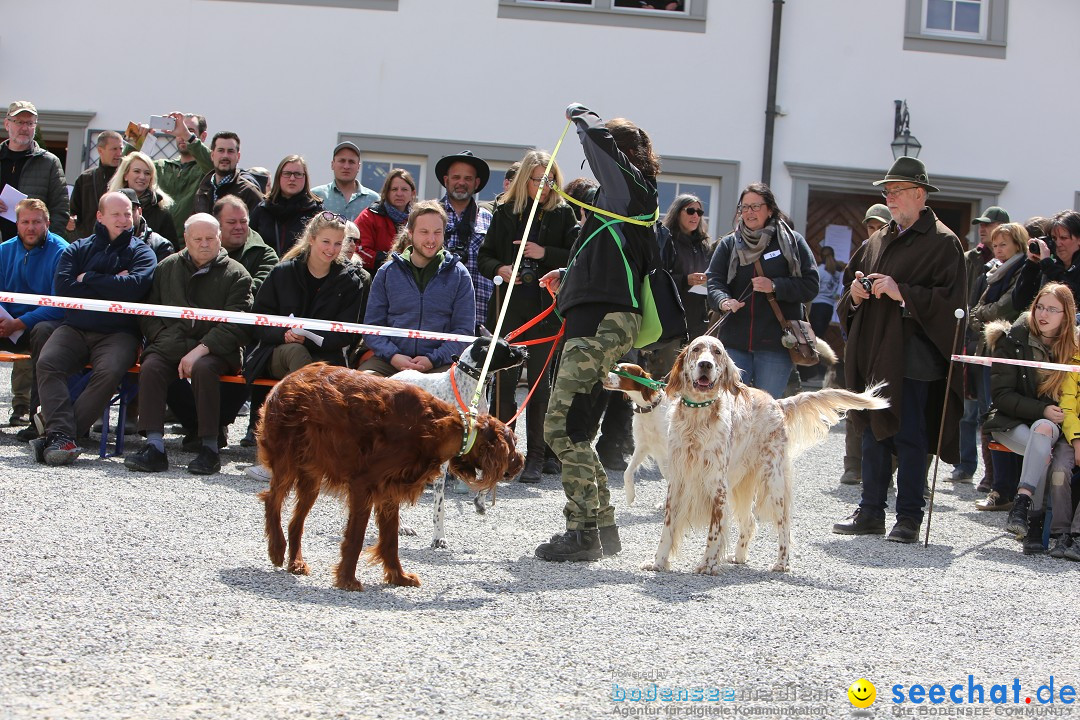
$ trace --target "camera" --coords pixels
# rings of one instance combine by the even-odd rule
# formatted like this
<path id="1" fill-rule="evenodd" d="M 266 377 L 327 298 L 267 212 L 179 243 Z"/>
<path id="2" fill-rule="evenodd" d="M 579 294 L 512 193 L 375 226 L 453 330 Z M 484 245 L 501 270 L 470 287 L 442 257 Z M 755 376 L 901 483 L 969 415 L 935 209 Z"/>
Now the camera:
<path id="1" fill-rule="evenodd" d="M 537 283 L 539 275 L 539 268 L 536 259 L 524 258 L 521 264 L 518 277 L 523 284 L 533 284 Z"/>
<path id="2" fill-rule="evenodd" d="M 873 284 L 873 280 L 864 277 L 858 279 L 859 283 L 868 293 L 872 293 Z"/>
<path id="3" fill-rule="evenodd" d="M 1029 242 L 1028 249 L 1030 253 L 1038 255 L 1041 251 L 1039 244 L 1037 240 L 1030 240 Z"/>

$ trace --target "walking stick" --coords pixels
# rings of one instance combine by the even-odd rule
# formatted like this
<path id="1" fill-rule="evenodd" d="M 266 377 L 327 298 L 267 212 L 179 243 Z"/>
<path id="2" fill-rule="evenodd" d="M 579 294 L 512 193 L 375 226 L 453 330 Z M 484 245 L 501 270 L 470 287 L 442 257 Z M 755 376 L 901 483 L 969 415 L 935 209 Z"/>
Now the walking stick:
<path id="1" fill-rule="evenodd" d="M 936 481 L 945 424 L 954 363 L 951 355 L 956 352 L 962 323 L 966 313 L 963 309 L 958 308 L 954 312 L 957 321 L 953 344 L 952 345 L 945 389 L 945 394 L 937 443 L 931 487 L 924 544 L 924 548 L 928 547 L 929 536 L 933 510 L 936 487 Z"/>
<path id="2" fill-rule="evenodd" d="M 501 421 L 501 384 L 502 372 L 496 372 L 494 385 L 495 397 L 495 417 Z M 496 306 L 501 312 L 501 288 L 503 281 L 502 276 L 496 275 L 493 279 L 496 302 Z M 493 346 L 497 338 L 493 336 L 492 342 Z"/>

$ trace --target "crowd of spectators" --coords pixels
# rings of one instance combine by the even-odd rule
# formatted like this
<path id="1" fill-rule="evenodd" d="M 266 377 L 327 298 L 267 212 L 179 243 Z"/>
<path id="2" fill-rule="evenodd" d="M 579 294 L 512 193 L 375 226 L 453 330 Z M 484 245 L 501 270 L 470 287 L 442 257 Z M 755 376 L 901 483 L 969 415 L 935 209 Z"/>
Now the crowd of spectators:
<path id="1" fill-rule="evenodd" d="M 492 204 L 475 198 L 490 180 L 490 166 L 467 149 L 440 159 L 434 169 L 444 195 L 423 201 L 409 171 L 391 168 L 378 192 L 360 184 L 361 151 L 349 141 L 332 148 L 326 182 L 316 186 L 305 157 L 286 154 L 273 173 L 241 166 L 241 137 L 221 130 L 206 145 L 207 120 L 194 113 L 168 113 L 178 157 L 155 160 L 140 151 L 151 129 L 132 123 L 124 134 L 106 130 L 97 137 L 98 164 L 78 176 L 69 198 L 59 160 L 34 141 L 38 113 L 32 102 L 11 103 L 3 123 L 8 137 L 0 146 L 0 182 L 29 196 L 14 208 L 16 220 L 0 219 L 0 284 L 7 291 L 273 314 L 467 334 L 495 324 L 519 244 L 526 245 L 503 330 L 517 329 L 553 303 L 536 278 L 570 264 L 572 247 L 591 215 L 563 200 L 596 201 L 596 184 L 581 177 L 563 186 L 561 171 L 543 151 L 530 151 L 503 177 L 503 191 Z M 846 535 L 883 533 L 884 478 L 898 454 L 902 480 L 894 539 L 909 542 L 921 521 L 928 437 L 902 421 L 942 401 L 948 357 L 938 339 L 950 329 L 919 314 L 939 310 L 940 298 L 923 303 L 919 281 L 961 295 L 968 314 L 967 353 L 1078 363 L 1074 295 L 1080 288 L 1080 213 L 1068 211 L 1018 224 L 1002 208 L 991 207 L 975 220 L 981 242 L 968 252 L 924 203 L 931 186 L 920 161 L 902 157 L 882 182 L 887 205 L 873 205 L 865 215 L 870 240 L 846 268 L 825 247 L 816 255 L 762 182 L 742 189 L 732 231 L 711 239 L 702 198 L 679 194 L 655 229 L 656 263 L 671 273 L 681 294 L 690 338 L 714 327 L 748 383 L 779 397 L 787 391 L 793 368 L 770 297 L 786 319 L 808 318 L 821 336 L 838 308 L 847 339 L 846 384 L 860 391 L 874 362 L 896 374 L 892 410 L 850 421 L 843 483 L 864 483 L 864 500 L 852 518 L 833 529 Z M 69 464 L 126 371 L 141 361 L 138 424 L 147 444 L 125 462 L 132 470 L 159 471 L 169 467 L 163 440 L 167 408 L 181 421 L 193 473 L 217 472 L 225 428 L 250 401 L 249 431 L 241 444 L 252 446 L 261 397 L 247 386 L 219 387 L 218 375 L 242 372 L 247 379 L 277 378 L 314 361 L 332 362 L 388 376 L 403 369 L 444 370 L 460 350 L 459 343 L 229 325 L 5 303 L 0 330 L 6 349 L 31 354 L 12 369 L 12 416 L 39 462 Z M 947 438 L 958 441 L 951 482 L 971 482 L 982 454 L 981 511 L 1010 511 L 1007 528 L 1024 540 L 1025 552 L 1038 552 L 1047 497 L 1054 507 L 1051 554 L 1080 560 L 1072 512 L 1080 436 L 1075 375 L 995 364 L 989 369 L 967 364 L 958 374 L 964 402 L 954 421 L 947 402 Z M 527 462 L 520 480 L 531 483 L 560 467 L 543 435 L 550 384 L 547 344 L 534 347 L 526 372 L 538 386 L 526 416 Z M 875 247 L 896 235 L 951 249 L 932 270 L 921 255 L 885 274 Z M 617 400 L 605 412 L 598 449 L 604 466 L 616 468 L 629 436 L 629 417 Z M 876 343 L 888 326 L 904 351 L 885 360 L 866 347 L 867 318 L 881 314 Z M 515 414 L 519 368 L 493 394 L 495 412 L 505 420 Z M 664 375 L 682 343 L 668 342 L 643 356 L 656 375 Z M 553 319 L 526 333 L 525 339 L 555 334 Z M 79 393 L 69 393 L 69 379 L 90 363 Z M 536 218 L 526 238 L 525 223 L 539 192 Z M 957 248 L 959 273 L 943 278 Z"/>

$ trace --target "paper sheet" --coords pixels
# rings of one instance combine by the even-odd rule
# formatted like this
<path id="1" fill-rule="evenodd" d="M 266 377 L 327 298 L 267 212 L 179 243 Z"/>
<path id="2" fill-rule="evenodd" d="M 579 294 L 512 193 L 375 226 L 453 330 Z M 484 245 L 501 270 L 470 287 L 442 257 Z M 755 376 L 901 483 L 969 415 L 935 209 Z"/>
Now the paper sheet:
<path id="1" fill-rule="evenodd" d="M 821 245 L 831 247 L 834 251 L 836 260 L 846 263 L 850 260 L 851 245 L 853 232 L 849 226 L 845 225 L 827 225 L 825 233 L 825 238 Z"/>
<path id="2" fill-rule="evenodd" d="M 316 344 L 316 346 L 321 348 L 324 340 L 322 336 L 302 328 L 291 328 L 293 332 L 302 336 L 310 340 Z M 295 317 L 291 313 L 289 317 Z"/>
<path id="3" fill-rule="evenodd" d="M 23 329 L 10 334 L 8 338 L 13 344 L 18 342 L 19 339 L 25 331 Z M 4 320 L 13 319 L 6 309 L 0 304 L 0 321 Z"/>
<path id="4" fill-rule="evenodd" d="M 14 188 L 9 185 L 5 184 L 0 193 L 0 200 L 5 204 L 7 209 L 0 216 L 14 223 L 16 222 L 16 206 L 19 202 L 28 197 L 27 195 Z"/>
<path id="5" fill-rule="evenodd" d="M 692 294 L 707 295 L 708 293 L 706 285 L 696 285 L 692 286 L 688 289 L 688 293 Z"/>

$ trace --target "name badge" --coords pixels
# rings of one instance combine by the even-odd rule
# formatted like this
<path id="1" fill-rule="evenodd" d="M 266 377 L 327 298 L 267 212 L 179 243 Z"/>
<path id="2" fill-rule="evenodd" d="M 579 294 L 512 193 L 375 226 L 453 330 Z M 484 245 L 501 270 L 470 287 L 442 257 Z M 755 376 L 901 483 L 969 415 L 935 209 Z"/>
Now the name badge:
<path id="1" fill-rule="evenodd" d="M 768 260 L 777 257 L 781 255 L 781 251 L 779 249 L 771 252 L 767 253 L 763 256 L 763 260 Z"/>

